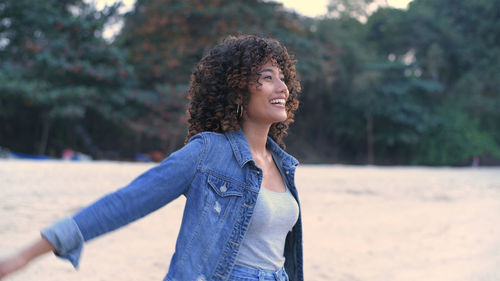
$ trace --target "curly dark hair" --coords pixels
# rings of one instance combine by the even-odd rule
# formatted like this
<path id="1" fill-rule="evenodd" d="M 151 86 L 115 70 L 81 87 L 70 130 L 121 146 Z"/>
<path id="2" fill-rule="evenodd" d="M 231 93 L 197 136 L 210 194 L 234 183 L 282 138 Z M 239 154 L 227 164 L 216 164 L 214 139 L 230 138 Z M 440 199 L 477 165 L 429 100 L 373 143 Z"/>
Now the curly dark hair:
<path id="1" fill-rule="evenodd" d="M 294 121 L 294 116 L 299 104 L 298 95 L 301 89 L 300 83 L 296 77 L 295 61 L 292 56 L 288 54 L 287 49 L 274 39 L 264 38 L 252 35 L 227 36 L 203 57 L 192 72 L 188 95 L 190 102 L 187 112 L 189 125 L 186 142 L 195 134 L 205 131 L 209 131 L 222 133 L 228 131 L 236 131 L 240 129 L 239 119 L 237 115 L 237 108 L 239 104 L 246 106 L 249 99 L 248 86 L 249 82 L 258 80 L 257 72 L 261 66 L 270 61 L 283 71 L 285 83 L 289 91 L 289 97 L 286 103 L 287 119 L 282 122 L 275 123 L 270 127 L 269 136 L 284 149 L 283 137 L 287 135 L 288 125 Z"/>

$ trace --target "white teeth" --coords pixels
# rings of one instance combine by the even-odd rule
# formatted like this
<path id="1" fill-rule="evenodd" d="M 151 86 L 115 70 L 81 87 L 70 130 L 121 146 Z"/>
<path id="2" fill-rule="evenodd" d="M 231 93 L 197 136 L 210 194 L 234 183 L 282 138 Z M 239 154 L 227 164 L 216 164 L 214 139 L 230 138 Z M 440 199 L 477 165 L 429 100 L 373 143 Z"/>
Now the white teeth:
<path id="1" fill-rule="evenodd" d="M 272 104 L 278 104 L 285 105 L 286 101 L 285 99 L 274 99 L 269 102 Z"/>

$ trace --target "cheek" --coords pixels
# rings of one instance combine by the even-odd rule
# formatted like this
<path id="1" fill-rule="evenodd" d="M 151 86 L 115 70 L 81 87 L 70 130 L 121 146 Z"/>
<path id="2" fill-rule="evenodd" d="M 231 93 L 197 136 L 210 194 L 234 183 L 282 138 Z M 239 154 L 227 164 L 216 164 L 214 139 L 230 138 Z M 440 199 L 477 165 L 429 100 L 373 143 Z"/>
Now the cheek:
<path id="1" fill-rule="evenodd" d="M 265 92 L 263 89 L 264 87 L 262 86 L 256 89 L 255 89 L 249 93 L 249 104 L 261 104 L 266 101 Z"/>

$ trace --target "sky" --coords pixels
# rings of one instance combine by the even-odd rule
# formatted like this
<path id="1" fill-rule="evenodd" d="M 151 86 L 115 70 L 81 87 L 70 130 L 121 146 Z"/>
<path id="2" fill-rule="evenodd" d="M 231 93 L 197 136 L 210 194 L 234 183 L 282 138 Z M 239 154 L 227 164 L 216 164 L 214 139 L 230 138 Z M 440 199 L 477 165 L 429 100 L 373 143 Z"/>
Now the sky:
<path id="1" fill-rule="evenodd" d="M 281 2 L 287 8 L 295 10 L 296 12 L 307 16 L 312 17 L 320 16 L 326 14 L 327 10 L 327 5 L 330 0 L 284 0 L 280 1 L 276 0 L 272 0 L 276 2 Z M 374 0 L 377 2 L 386 3 L 390 6 L 396 8 L 405 9 L 411 0 Z M 117 32 L 120 28 L 120 24 L 116 24 L 108 28 L 104 31 L 104 38 L 112 38 Z M 88 2 L 95 3 L 98 9 L 102 9 L 105 5 L 109 5 L 118 1 L 116 0 L 87 0 Z M 124 13 L 132 9 L 134 4 L 135 0 L 122 0 L 123 4 L 124 4 L 121 9 L 120 12 Z"/>
<path id="2" fill-rule="evenodd" d="M 286 7 L 292 9 L 301 14 L 312 17 L 323 15 L 327 12 L 327 8 L 328 0 L 281 0 L 283 1 L 273 0 L 276 2 L 281 2 Z M 380 2 L 387 2 L 388 5 L 393 7 L 398 8 L 404 9 L 411 0 L 381 0 Z M 116 0 L 90 0 L 90 2 L 95 2 L 98 8 L 104 7 L 104 5 L 109 4 L 116 2 Z M 130 10 L 133 6 L 134 0 L 123 0 L 124 6 L 122 12 Z"/>
<path id="3" fill-rule="evenodd" d="M 327 0 L 310 0 L 306 1 L 302 0 L 287 0 L 279 1 L 275 0 L 275 2 L 281 2 L 285 7 L 293 9 L 297 12 L 304 15 L 312 17 L 324 15 L 327 11 L 327 5 L 329 1 Z M 407 5 L 412 0 L 386 0 L 387 4 L 390 6 L 397 8 L 406 9 Z M 377 1 L 380 2 L 385 2 L 383 1 Z"/>

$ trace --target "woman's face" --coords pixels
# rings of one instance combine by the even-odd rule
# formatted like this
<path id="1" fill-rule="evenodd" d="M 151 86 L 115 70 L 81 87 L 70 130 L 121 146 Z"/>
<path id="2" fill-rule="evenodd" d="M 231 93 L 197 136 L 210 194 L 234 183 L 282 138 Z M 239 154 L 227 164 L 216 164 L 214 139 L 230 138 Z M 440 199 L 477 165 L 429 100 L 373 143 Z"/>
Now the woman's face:
<path id="1" fill-rule="evenodd" d="M 288 89 L 284 81 L 284 77 L 283 72 L 269 61 L 261 66 L 257 72 L 258 79 L 258 83 L 251 81 L 248 88 L 249 94 L 249 100 L 244 112 L 243 122 L 255 122 L 267 125 L 272 125 L 273 123 L 285 121 L 287 119 L 286 102 L 289 96 Z"/>

